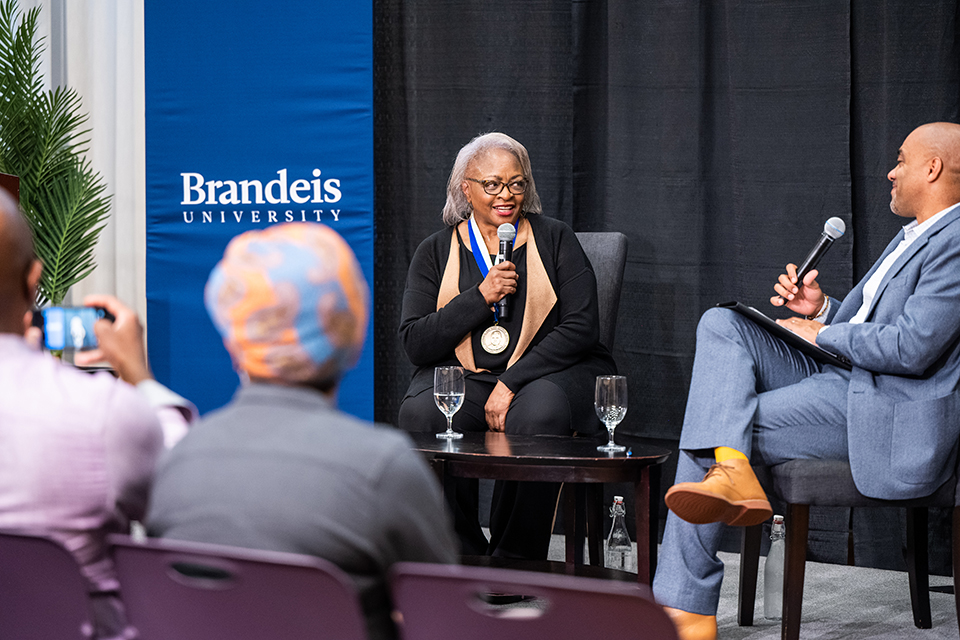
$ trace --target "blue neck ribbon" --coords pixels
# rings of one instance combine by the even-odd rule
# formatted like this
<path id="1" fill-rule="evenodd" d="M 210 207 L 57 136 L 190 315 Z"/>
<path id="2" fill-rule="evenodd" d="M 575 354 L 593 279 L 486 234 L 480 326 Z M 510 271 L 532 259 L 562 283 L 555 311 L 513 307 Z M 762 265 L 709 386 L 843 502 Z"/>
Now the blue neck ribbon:
<path id="1" fill-rule="evenodd" d="M 481 252 L 480 233 L 473 216 L 471 216 L 468 227 L 471 244 L 472 252 L 479 269 L 485 279 L 490 269 L 490 262 L 489 255 L 486 251 L 486 246 L 483 242 L 483 252 Z M 495 324 L 499 322 L 498 306 L 494 303 L 493 307 Z"/>

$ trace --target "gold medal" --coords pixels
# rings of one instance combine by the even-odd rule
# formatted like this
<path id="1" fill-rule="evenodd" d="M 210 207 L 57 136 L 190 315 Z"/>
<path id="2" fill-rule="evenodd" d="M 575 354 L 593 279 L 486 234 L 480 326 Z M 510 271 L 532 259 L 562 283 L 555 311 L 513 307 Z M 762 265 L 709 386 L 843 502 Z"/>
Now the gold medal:
<path id="1" fill-rule="evenodd" d="M 498 354 L 502 352 L 507 348 L 510 339 L 509 334 L 505 328 L 499 325 L 493 325 L 488 328 L 482 333 L 480 342 L 483 349 L 490 354 Z"/>

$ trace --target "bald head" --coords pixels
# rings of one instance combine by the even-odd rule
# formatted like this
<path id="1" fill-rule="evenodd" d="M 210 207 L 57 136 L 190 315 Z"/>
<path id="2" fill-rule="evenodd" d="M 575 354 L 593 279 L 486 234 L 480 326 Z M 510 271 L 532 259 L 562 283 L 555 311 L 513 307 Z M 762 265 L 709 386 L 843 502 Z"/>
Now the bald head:
<path id="1" fill-rule="evenodd" d="M 943 163 L 944 176 L 956 186 L 960 183 L 960 124 L 944 122 L 928 123 L 917 128 L 910 136 L 916 136 L 918 140 L 926 149 L 930 157 L 939 157 Z"/>
<path id="2" fill-rule="evenodd" d="M 914 130 L 904 141 L 899 150 L 897 166 L 888 174 L 888 179 L 893 183 L 891 208 L 897 215 L 916 218 L 920 223 L 934 214 L 960 201 L 960 125 L 946 122 L 936 122 L 923 125 Z"/>
<path id="3" fill-rule="evenodd" d="M 30 309 L 34 301 L 36 283 L 39 279 L 40 267 L 35 258 L 32 234 L 15 201 L 5 190 L 0 189 L 0 333 L 23 333 L 23 315 Z"/>

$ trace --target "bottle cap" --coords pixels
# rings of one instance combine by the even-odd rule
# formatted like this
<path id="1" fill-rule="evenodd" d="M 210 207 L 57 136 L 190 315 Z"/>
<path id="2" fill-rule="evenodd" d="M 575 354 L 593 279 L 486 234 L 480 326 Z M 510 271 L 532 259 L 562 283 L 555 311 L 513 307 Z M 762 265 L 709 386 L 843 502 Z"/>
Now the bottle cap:
<path id="1" fill-rule="evenodd" d="M 783 524 L 784 520 L 784 516 L 780 515 L 774 515 L 773 518 L 773 523 L 776 524 Z"/>
<path id="2" fill-rule="evenodd" d="M 623 502 L 623 497 L 621 496 L 614 496 L 614 501 L 617 502 Z"/>

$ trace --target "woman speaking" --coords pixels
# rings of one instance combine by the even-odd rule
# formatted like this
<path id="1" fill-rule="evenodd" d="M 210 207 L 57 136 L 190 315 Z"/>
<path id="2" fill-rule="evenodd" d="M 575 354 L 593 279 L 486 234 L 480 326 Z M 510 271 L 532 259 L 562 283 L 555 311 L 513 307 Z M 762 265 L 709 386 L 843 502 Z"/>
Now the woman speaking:
<path id="1" fill-rule="evenodd" d="M 504 431 L 509 434 L 591 434 L 602 428 L 592 409 L 595 376 L 615 373 L 615 364 L 600 340 L 595 274 L 573 231 L 566 224 L 542 215 L 526 148 L 503 133 L 488 133 L 471 140 L 458 154 L 448 182 L 443 218 L 447 228 L 425 239 L 417 249 L 408 272 L 398 335 L 411 362 L 417 367 L 399 413 L 399 426 L 408 431 L 444 431 L 447 421 L 433 402 L 434 367 L 448 365 L 462 365 L 466 374 L 464 403 L 452 422 L 457 431 Z M 494 491 L 488 543 L 476 517 L 476 480 L 459 482 L 452 506 L 464 554 L 543 559 L 547 556 L 559 484 L 497 482 Z M 495 264 L 499 247 L 498 228 L 506 222 L 517 228 L 511 260 Z M 508 314 L 496 304 L 506 297 Z"/>

